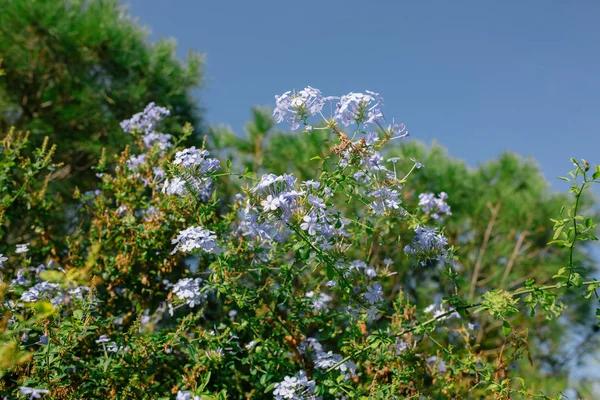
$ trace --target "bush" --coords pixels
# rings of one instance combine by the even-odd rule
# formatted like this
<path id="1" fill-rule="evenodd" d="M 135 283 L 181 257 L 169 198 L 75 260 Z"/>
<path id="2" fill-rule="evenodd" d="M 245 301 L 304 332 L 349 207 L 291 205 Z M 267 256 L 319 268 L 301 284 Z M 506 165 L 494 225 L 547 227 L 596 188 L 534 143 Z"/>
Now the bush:
<path id="1" fill-rule="evenodd" d="M 335 113 L 318 124 L 310 123 L 328 101 L 315 88 L 277 96 L 276 119 L 291 122 L 293 131 L 303 125 L 307 143 L 297 136 L 286 136 L 317 151 L 280 163 L 280 168 L 304 158 L 299 175 L 265 173 L 259 178 L 256 174 L 279 157 L 273 144 L 274 159 L 261 150 L 251 155 L 247 143 L 266 139 L 259 131 L 271 129 L 269 119 L 255 113 L 255 132 L 235 150 L 225 134 L 212 137 L 211 146 L 237 156 L 231 161 L 217 160 L 204 148 L 180 148 L 180 144 L 193 133 L 189 124 L 174 138 L 158 135 L 156 128 L 169 111 L 153 105 L 122 125 L 136 143 L 122 152 L 113 166 L 103 158 L 94 170 L 100 182 L 96 191 L 76 194 L 81 204 L 74 216 L 66 253 L 43 247 L 43 238 L 32 235 L 30 244 L 4 250 L 2 298 L 1 353 L 4 394 L 61 399 L 92 398 L 212 399 L 241 398 L 311 399 L 322 398 L 482 398 L 548 397 L 537 390 L 526 369 L 509 367 L 529 358 L 529 342 L 554 344 L 552 335 L 529 334 L 526 328 L 542 324 L 558 330 L 556 320 L 563 313 L 565 303 L 584 306 L 577 296 L 592 296 L 599 284 L 587 279 L 586 260 L 576 243 L 595 239 L 593 220 L 580 214 L 586 208 L 583 193 L 600 175 L 600 168 L 577 160 L 570 178 L 576 203 L 567 211 L 558 211 L 562 196 L 541 200 L 535 196 L 545 193 L 534 167 L 508 155 L 473 172 L 451 161 L 436 173 L 456 175 L 451 183 L 441 179 L 418 159 L 406 160 L 423 148 L 393 146 L 409 134 L 401 124 L 384 127 L 378 93 L 354 93 L 341 97 Z M 519 264 L 533 273 L 531 277 L 510 265 L 527 239 L 546 254 L 534 253 Z M 20 156 L 17 147 L 7 146 L 0 160 L 0 170 L 13 171 L 6 166 Z M 7 196 L 28 202 L 35 190 L 16 184 Z M 36 176 L 52 166 L 44 150 L 41 167 L 32 170 L 26 159 L 21 165 Z M 542 221 L 554 209 L 560 214 L 551 233 Z M 2 224 L 15 214 L 8 201 Z M 426 158 L 445 159 L 434 148 Z M 563 251 L 544 246 L 550 240 Z M 564 387 L 550 389 L 555 398 Z M 447 194 L 437 190 L 447 184 Z M 267 144 L 284 138 L 276 135 Z"/>

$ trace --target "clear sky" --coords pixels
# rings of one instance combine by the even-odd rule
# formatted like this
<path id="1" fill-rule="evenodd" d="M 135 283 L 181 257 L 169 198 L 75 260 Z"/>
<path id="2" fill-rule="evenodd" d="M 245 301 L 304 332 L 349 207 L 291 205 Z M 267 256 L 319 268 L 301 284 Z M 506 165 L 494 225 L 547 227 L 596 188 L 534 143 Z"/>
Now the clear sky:
<path id="1" fill-rule="evenodd" d="M 429 142 L 437 140 L 447 147 L 451 155 L 465 160 L 472 166 L 508 150 L 537 159 L 545 175 L 561 190 L 567 187 L 553 179 L 570 169 L 569 157 L 585 158 L 600 164 L 600 2 L 580 0 L 575 2 L 543 0 L 490 2 L 472 1 L 264 1 L 124 0 L 132 14 L 152 31 L 151 40 L 167 37 L 177 39 L 179 56 L 184 57 L 191 48 L 206 55 L 206 87 L 197 94 L 211 124 L 223 123 L 240 132 L 253 104 L 273 106 L 275 94 L 309 85 L 320 89 L 327 95 L 339 95 L 352 91 L 374 90 L 382 94 L 386 102 L 385 115 L 405 123 L 414 138 Z"/>

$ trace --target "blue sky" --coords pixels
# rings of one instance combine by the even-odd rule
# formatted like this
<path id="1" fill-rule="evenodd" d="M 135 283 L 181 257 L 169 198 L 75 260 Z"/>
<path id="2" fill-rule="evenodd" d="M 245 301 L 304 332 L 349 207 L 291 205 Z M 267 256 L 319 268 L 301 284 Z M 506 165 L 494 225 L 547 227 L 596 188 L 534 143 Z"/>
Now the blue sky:
<path id="1" fill-rule="evenodd" d="M 600 46 L 599 1 L 560 2 L 551 0 L 490 2 L 468 1 L 453 2 L 445 1 L 410 2 L 392 1 L 251 1 L 125 0 L 131 14 L 151 30 L 151 40 L 167 37 L 177 39 L 179 56 L 184 57 L 190 49 L 206 54 L 206 87 L 197 94 L 211 124 L 223 123 L 240 132 L 253 104 L 273 106 L 275 94 L 309 85 L 321 89 L 327 96 L 368 89 L 380 92 L 386 100 L 385 115 L 406 123 L 413 138 L 429 143 L 435 139 L 447 147 L 451 155 L 465 160 L 472 166 L 508 150 L 537 159 L 547 177 L 558 190 L 567 187 L 553 179 L 570 169 L 569 158 L 573 156 L 600 163 Z"/>

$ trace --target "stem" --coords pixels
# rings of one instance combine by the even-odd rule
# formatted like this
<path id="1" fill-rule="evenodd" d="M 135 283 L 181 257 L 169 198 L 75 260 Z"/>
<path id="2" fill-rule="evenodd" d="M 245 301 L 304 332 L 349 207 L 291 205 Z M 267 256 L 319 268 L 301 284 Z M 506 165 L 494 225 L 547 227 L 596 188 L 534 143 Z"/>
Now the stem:
<path id="1" fill-rule="evenodd" d="M 574 271 L 573 258 L 575 244 L 577 240 L 578 233 L 577 228 L 577 219 L 576 221 L 578 207 L 579 207 L 580 198 L 586 184 L 587 184 L 587 179 L 584 171 L 584 175 L 583 182 L 576 194 L 576 199 L 572 218 L 574 231 L 573 239 L 570 245 L 569 250 L 569 266 L 568 264 L 569 274 L 567 284 L 571 284 L 571 276 Z"/>

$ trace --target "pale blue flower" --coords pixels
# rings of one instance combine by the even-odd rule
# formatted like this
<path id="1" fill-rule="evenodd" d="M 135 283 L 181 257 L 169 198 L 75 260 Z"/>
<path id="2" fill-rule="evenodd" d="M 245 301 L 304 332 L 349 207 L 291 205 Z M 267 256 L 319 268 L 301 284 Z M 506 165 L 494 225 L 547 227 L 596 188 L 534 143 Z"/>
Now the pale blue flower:
<path id="1" fill-rule="evenodd" d="M 444 192 L 440 192 L 437 199 L 433 193 L 421 193 L 419 196 L 419 205 L 424 212 L 430 214 L 434 220 L 443 220 L 442 215 L 452 215 L 450 206 L 446 202 L 448 195 Z"/>
<path id="2" fill-rule="evenodd" d="M 409 159 L 415 163 L 415 167 L 418 169 L 422 168 L 423 166 L 424 168 L 424 164 L 423 164 L 419 162 L 413 157 Z"/>
<path id="3" fill-rule="evenodd" d="M 383 115 L 379 107 L 382 102 L 382 98 L 376 93 L 367 91 L 367 94 L 352 92 L 346 95 L 342 96 L 336 107 L 334 118 L 336 121 L 341 122 L 344 126 L 348 126 L 352 124 L 369 124 L 375 122 L 383 121 Z"/>
<path id="4" fill-rule="evenodd" d="M 409 132 L 406 128 L 404 124 L 400 124 L 392 123 L 388 128 L 388 133 L 391 137 L 392 141 L 394 139 L 402 139 L 408 136 L 409 136 Z"/>
<path id="5" fill-rule="evenodd" d="M 178 251 L 185 253 L 187 253 L 196 249 L 200 249 L 208 253 L 217 253 L 219 250 L 217 246 L 216 237 L 215 233 L 207 229 L 198 226 L 194 227 L 191 227 L 179 232 L 178 236 L 172 240 L 172 244 L 177 244 L 171 255 Z"/>
<path id="6" fill-rule="evenodd" d="M 435 260 L 447 263 L 453 263 L 453 258 L 447 248 L 448 242 L 446 237 L 435 228 L 418 226 L 415 230 L 415 237 L 413 243 L 405 246 L 404 250 L 407 254 L 415 256 L 422 265 L 426 265 L 429 260 Z"/>
<path id="7" fill-rule="evenodd" d="M 318 399 L 314 395 L 315 386 L 316 384 L 314 380 L 308 380 L 305 371 L 301 371 L 295 376 L 286 376 L 283 381 L 275 384 L 273 393 L 275 400 L 314 400 Z"/>
<path id="8" fill-rule="evenodd" d="M 319 90 L 311 87 L 308 87 L 296 93 L 288 91 L 280 96 L 275 96 L 276 100 L 276 106 L 273 115 L 278 124 L 284 120 L 291 123 L 291 129 L 296 131 L 302 121 L 305 125 L 309 117 L 320 113 L 325 103 L 325 99 Z M 312 131 L 312 126 L 309 131 Z"/>
<path id="9" fill-rule="evenodd" d="M 179 390 L 177 394 L 176 400 L 200 400 L 200 396 L 194 395 L 191 392 L 187 391 L 183 391 Z"/>
<path id="10" fill-rule="evenodd" d="M 165 117 L 170 115 L 170 111 L 163 107 L 156 106 L 154 102 L 150 102 L 145 108 L 144 111 L 136 114 L 129 119 L 125 120 L 120 123 L 122 129 L 128 133 L 132 133 L 136 130 L 142 132 L 150 132 L 154 130 L 159 121 Z"/>
<path id="11" fill-rule="evenodd" d="M 184 300 L 187 305 L 192 308 L 202 303 L 206 300 L 206 293 L 201 291 L 201 287 L 202 279 L 198 278 L 193 279 L 191 278 L 183 278 L 178 281 L 172 288 L 173 294 L 180 299 Z"/>
<path id="12" fill-rule="evenodd" d="M 139 155 L 131 155 L 129 159 L 127 160 L 126 164 L 129 170 L 133 171 L 137 171 L 140 167 L 141 166 L 146 163 L 147 158 L 146 154 L 141 154 Z"/>
<path id="13" fill-rule="evenodd" d="M 24 387 L 20 387 L 20 393 L 26 395 L 30 395 L 30 399 L 35 399 L 42 398 L 43 395 L 49 393 L 49 390 L 34 388 L 27 387 L 23 386 Z"/>
<path id="14" fill-rule="evenodd" d="M 371 304 L 373 305 L 378 303 L 382 301 L 383 299 L 383 292 L 382 287 L 379 283 L 375 282 L 372 285 L 367 287 L 367 291 L 364 295 L 365 300 L 366 300 Z"/>

